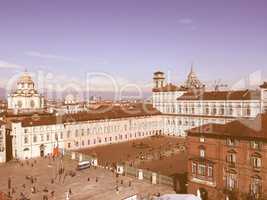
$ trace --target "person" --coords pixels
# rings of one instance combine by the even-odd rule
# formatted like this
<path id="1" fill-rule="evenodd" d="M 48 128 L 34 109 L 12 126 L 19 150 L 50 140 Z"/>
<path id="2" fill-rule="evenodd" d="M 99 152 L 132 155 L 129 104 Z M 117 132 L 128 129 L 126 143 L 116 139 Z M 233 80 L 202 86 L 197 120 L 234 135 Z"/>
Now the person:
<path id="1" fill-rule="evenodd" d="M 98 178 L 97 176 L 95 181 L 98 182 Z"/>
<path id="2" fill-rule="evenodd" d="M 66 200 L 70 200 L 70 196 L 69 192 L 66 192 Z"/>
<path id="3" fill-rule="evenodd" d="M 87 180 L 88 180 L 89 183 L 90 179 L 89 176 Z"/>
<path id="4" fill-rule="evenodd" d="M 71 196 L 72 192 L 71 188 L 69 188 L 69 189 L 69 193 Z"/>

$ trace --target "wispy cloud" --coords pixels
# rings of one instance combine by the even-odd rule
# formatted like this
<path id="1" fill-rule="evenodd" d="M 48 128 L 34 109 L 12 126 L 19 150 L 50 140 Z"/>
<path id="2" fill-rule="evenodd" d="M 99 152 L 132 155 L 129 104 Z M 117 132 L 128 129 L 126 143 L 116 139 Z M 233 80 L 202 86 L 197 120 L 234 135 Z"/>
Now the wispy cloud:
<path id="1" fill-rule="evenodd" d="M 63 56 L 48 54 L 41 53 L 36 51 L 29 51 L 24 53 L 27 55 L 33 57 L 35 57 L 47 59 L 59 60 L 64 61 L 71 61 L 73 62 L 78 60 L 75 60 L 75 59 Z"/>
<path id="2" fill-rule="evenodd" d="M 189 18 L 181 18 L 183 19 L 179 19 L 179 23 L 181 24 L 188 25 L 193 23 L 193 20 Z"/>
<path id="3" fill-rule="evenodd" d="M 0 61 L 0 68 L 13 69 L 17 69 L 23 67 L 20 65 L 8 62 L 1 60 Z"/>

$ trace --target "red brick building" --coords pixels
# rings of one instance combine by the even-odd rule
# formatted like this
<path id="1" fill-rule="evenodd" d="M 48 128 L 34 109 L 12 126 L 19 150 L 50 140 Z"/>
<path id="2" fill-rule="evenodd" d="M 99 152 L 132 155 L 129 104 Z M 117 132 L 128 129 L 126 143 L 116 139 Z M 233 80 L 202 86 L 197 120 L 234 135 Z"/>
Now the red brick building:
<path id="1" fill-rule="evenodd" d="M 223 199 L 236 199 L 240 200 L 266 199 L 267 189 L 267 114 L 263 114 L 258 116 L 253 120 L 237 120 L 223 125 L 219 124 L 209 124 L 189 130 L 187 139 L 188 155 L 188 193 L 199 195 L 204 199 L 218 200 Z"/>

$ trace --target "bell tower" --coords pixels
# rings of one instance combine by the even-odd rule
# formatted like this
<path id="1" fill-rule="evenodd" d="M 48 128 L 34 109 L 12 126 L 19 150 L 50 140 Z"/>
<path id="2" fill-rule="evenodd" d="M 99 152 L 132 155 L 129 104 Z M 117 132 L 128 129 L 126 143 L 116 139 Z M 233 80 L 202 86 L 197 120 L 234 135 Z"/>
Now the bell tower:
<path id="1" fill-rule="evenodd" d="M 157 71 L 159 72 L 155 72 L 153 78 L 153 83 L 154 83 L 153 87 L 154 89 L 158 89 L 165 86 L 165 74 L 163 72 Z"/>

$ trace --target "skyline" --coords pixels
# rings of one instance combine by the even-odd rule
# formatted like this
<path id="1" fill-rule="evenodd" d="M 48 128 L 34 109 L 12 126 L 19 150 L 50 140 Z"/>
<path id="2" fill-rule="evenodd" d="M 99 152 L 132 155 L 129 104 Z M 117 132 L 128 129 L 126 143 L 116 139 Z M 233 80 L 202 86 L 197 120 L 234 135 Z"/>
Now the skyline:
<path id="1" fill-rule="evenodd" d="M 19 2 L 1 2 L 0 13 L 1 37 L 0 56 L 0 66 L 1 78 L 0 87 L 4 86 L 6 80 L 26 68 L 31 72 L 43 71 L 61 76 L 56 80 L 62 82 L 71 80 L 78 81 L 85 79 L 84 74 L 92 72 L 107 73 L 114 77 L 121 83 L 144 85 L 151 83 L 151 78 L 154 71 L 160 70 L 171 74 L 171 82 L 183 83 L 190 69 L 191 64 L 194 63 L 195 70 L 201 80 L 210 82 L 220 79 L 228 83 L 232 81 L 236 82 L 252 73 L 261 73 L 262 79 L 266 80 L 266 68 L 267 60 L 265 56 L 267 51 L 267 26 L 265 10 L 267 5 L 266 1 L 240 1 L 206 1 L 202 2 L 188 1 L 142 1 L 134 2 L 126 1 L 106 2 L 92 1 L 66 2 L 62 1 L 52 2 L 35 1 Z"/>

